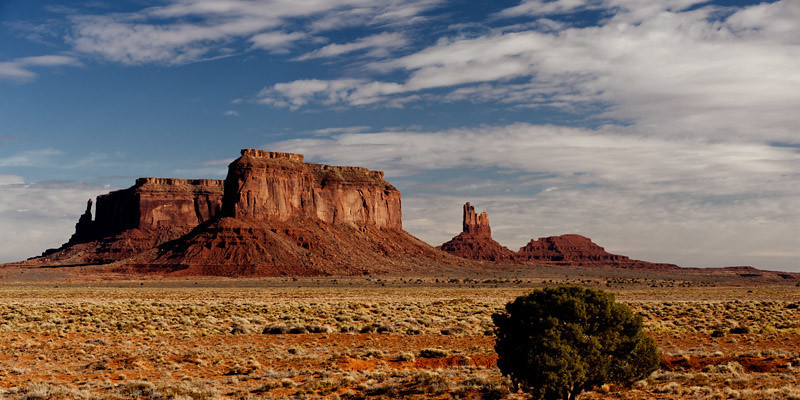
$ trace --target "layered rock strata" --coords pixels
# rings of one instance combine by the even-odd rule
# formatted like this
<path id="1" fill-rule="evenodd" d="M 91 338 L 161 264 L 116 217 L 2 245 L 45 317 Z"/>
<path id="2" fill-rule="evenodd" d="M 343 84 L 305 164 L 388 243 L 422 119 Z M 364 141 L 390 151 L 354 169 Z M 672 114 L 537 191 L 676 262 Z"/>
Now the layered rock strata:
<path id="1" fill-rule="evenodd" d="M 296 218 L 311 218 L 330 224 L 349 224 L 355 226 L 370 226 L 389 229 L 402 229 L 400 192 L 383 179 L 383 172 L 357 167 L 342 167 L 304 163 L 302 154 L 268 152 L 252 149 L 244 149 L 240 158 L 230 165 L 228 175 L 225 181 L 225 199 L 223 207 L 226 217 L 284 222 Z"/>
<path id="2" fill-rule="evenodd" d="M 91 202 L 76 226 L 76 232 L 67 244 L 33 261 L 54 264 L 76 264 L 117 262 L 111 266 L 115 272 L 157 272 L 178 275 L 331 275 L 427 272 L 474 264 L 439 251 L 402 230 L 401 193 L 382 178 L 384 173 L 357 167 L 343 167 L 305 163 L 302 155 L 244 149 L 238 159 L 231 163 L 225 181 L 140 178 L 133 187 L 98 197 L 96 218 L 92 219 Z"/>
<path id="3" fill-rule="evenodd" d="M 97 197 L 95 218 L 92 218 L 92 199 L 88 202 L 86 210 L 77 223 L 75 233 L 61 248 L 48 250 L 43 255 L 44 261 L 60 264 L 97 264 L 121 260 L 150 249 L 159 244 L 182 236 L 200 224 L 216 216 L 222 207 L 224 181 L 207 179 L 180 179 L 147 177 L 137 179 L 133 187 L 111 192 Z"/>

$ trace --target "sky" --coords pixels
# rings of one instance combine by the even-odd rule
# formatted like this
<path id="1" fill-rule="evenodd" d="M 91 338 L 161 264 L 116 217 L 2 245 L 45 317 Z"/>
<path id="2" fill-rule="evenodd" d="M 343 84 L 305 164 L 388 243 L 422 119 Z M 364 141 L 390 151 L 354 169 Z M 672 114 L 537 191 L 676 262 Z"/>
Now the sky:
<path id="1" fill-rule="evenodd" d="M 31 257 L 67 241 L 89 197 L 133 185 L 135 177 L 222 178 L 242 147 L 302 153 L 307 161 L 385 170 L 387 180 L 403 193 L 403 228 L 435 246 L 460 233 L 463 202 L 489 213 L 494 238 L 514 251 L 537 237 L 574 233 L 588 236 L 608 251 L 633 258 L 692 267 L 752 266 L 772 270 L 800 271 L 800 1 L 600 0 L 179 0 L 49 1 L 1 0 L 0 5 L 0 263 Z"/>

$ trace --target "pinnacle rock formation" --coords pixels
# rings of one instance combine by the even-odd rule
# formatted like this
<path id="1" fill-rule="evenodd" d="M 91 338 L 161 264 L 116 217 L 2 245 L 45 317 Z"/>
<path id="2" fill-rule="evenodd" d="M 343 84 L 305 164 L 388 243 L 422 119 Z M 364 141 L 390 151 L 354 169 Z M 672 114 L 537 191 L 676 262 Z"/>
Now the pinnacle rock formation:
<path id="1" fill-rule="evenodd" d="M 670 269 L 679 268 L 675 265 L 650 263 L 645 261 L 633 260 L 625 256 L 608 253 L 604 248 L 596 244 L 586 237 L 576 234 L 570 234 L 540 238 L 536 240 L 532 240 L 517 252 L 513 252 L 492 239 L 487 212 L 477 215 L 472 205 L 468 202 L 464 205 L 463 226 L 463 231 L 450 241 L 441 245 L 440 249 L 452 254 L 469 259 L 498 262 L 529 263 L 561 265 L 598 266 L 612 266 L 630 268 Z"/>
<path id="2" fill-rule="evenodd" d="M 399 191 L 383 179 L 383 172 L 357 167 L 343 167 L 305 163 L 302 155 L 249 149 L 243 149 L 240 157 L 231 163 L 225 180 L 194 180 L 163 178 L 139 178 L 133 187 L 97 196 L 96 215 L 92 220 L 91 201 L 77 224 L 75 234 L 61 248 L 47 251 L 40 257 L 27 261 L 31 265 L 63 265 L 108 264 L 113 272 L 153 272 L 184 276 L 196 275 L 257 276 L 293 275 L 338 275 L 384 273 L 410 273 L 440 271 L 450 268 L 477 267 L 474 263 L 438 251 L 402 229 L 401 196 Z"/>
<path id="3" fill-rule="evenodd" d="M 489 224 L 488 215 L 485 211 L 477 215 L 474 208 L 468 201 L 463 208 L 463 213 L 462 232 L 451 240 L 441 245 L 440 249 L 446 252 L 469 259 L 500 262 L 501 261 L 511 261 L 514 257 L 514 253 L 491 238 L 491 230 Z"/>

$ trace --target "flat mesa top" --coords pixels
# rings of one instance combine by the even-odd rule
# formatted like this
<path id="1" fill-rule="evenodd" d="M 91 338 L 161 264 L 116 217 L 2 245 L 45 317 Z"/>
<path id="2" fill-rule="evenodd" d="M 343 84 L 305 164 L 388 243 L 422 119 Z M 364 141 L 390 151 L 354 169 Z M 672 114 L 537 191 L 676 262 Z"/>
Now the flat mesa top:
<path id="1" fill-rule="evenodd" d="M 241 155 L 251 157 L 257 158 L 280 159 L 287 159 L 291 161 L 302 162 L 304 161 L 304 157 L 302 154 L 279 152 L 270 152 L 258 149 L 241 149 Z"/>

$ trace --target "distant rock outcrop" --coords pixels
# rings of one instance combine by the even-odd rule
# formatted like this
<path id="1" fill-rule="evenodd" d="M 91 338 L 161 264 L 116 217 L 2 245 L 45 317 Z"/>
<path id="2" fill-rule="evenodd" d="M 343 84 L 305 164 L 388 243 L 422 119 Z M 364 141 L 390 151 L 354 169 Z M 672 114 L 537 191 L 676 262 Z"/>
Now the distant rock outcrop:
<path id="1" fill-rule="evenodd" d="M 510 261 L 514 259 L 514 252 L 503 246 L 491 238 L 491 229 L 489 225 L 488 215 L 485 211 L 477 215 L 474 208 L 468 201 L 463 208 L 462 232 L 451 240 L 441 245 L 439 248 L 444 251 L 458 256 L 470 259 L 499 262 L 504 261 Z"/>
<path id="2" fill-rule="evenodd" d="M 609 253 L 586 237 L 576 234 L 570 234 L 540 238 L 536 240 L 532 240 L 517 252 L 513 252 L 492 239 L 487 212 L 476 215 L 472 205 L 468 201 L 464 206 L 463 229 L 462 233 L 440 246 L 442 250 L 461 257 L 472 259 L 499 262 L 530 263 L 566 265 L 599 266 L 612 266 L 634 268 L 670 269 L 679 267 L 672 264 L 659 264 L 630 259 L 629 257 Z"/>
<path id="3" fill-rule="evenodd" d="M 179 275 L 331 275 L 428 272 L 453 267 L 478 265 L 438 251 L 402 229 L 401 196 L 399 191 L 383 179 L 383 172 L 357 167 L 343 167 L 305 163 L 302 155 L 244 149 L 238 159 L 231 163 L 225 180 L 200 180 L 140 178 L 133 187 L 97 197 L 96 217 L 92 219 L 91 202 L 77 224 L 75 235 L 61 248 L 47 251 L 42 257 L 30 260 L 27 264 L 50 265 L 112 264 L 113 270 L 119 272 L 166 272 Z"/>

